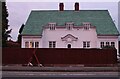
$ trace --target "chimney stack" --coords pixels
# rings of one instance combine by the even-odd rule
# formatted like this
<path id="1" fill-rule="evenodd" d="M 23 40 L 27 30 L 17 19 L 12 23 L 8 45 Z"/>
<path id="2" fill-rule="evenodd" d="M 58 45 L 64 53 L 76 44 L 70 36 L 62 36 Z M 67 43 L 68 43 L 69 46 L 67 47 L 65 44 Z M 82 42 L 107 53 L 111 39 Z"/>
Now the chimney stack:
<path id="1" fill-rule="evenodd" d="M 79 11 L 79 3 L 77 1 L 75 4 L 75 11 Z"/>
<path id="2" fill-rule="evenodd" d="M 65 4 L 61 3 L 59 5 L 59 11 L 64 11 L 64 5 Z"/>

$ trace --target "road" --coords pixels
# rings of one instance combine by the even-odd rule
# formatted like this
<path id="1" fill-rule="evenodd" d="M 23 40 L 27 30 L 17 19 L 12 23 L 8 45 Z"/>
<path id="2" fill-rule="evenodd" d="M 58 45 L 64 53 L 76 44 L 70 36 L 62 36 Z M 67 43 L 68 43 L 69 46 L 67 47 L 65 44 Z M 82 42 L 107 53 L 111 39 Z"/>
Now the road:
<path id="1" fill-rule="evenodd" d="M 3 67 L 2 76 L 3 78 L 1 79 L 120 79 L 120 72 L 118 72 L 119 68 L 117 67 L 25 67 L 13 66 L 9 66 L 7 67 Z"/>
<path id="2" fill-rule="evenodd" d="M 119 75 L 118 72 L 20 72 L 16 71 L 18 72 L 14 71 L 3 71 L 2 73 L 3 77 L 34 77 L 32 76 L 37 77 L 47 77 L 45 76 L 52 77 L 69 77 L 67 76 L 72 77 L 87 77 L 85 76 L 92 77 L 97 77 L 95 76 L 100 77 L 117 77 Z"/>

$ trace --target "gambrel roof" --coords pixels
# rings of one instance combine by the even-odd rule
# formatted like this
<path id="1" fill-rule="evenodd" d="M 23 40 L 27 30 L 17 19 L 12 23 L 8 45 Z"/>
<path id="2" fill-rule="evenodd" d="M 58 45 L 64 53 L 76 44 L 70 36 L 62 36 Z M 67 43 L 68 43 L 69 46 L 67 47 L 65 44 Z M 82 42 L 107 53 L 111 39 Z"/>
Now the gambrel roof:
<path id="1" fill-rule="evenodd" d="M 39 10 L 32 10 L 30 14 L 24 28 L 22 32 L 22 35 L 41 35 L 43 30 L 43 27 L 47 25 L 47 24 L 51 22 L 55 23 L 59 26 L 64 26 L 66 22 L 74 22 L 74 26 L 78 26 L 81 27 L 83 22 L 89 22 L 94 26 L 96 27 L 96 31 L 98 35 L 118 35 L 119 33 L 108 11 L 109 10 L 78 10 L 80 11 L 68 10 L 61 11 L 55 10 L 41 10 L 43 11 Z"/>

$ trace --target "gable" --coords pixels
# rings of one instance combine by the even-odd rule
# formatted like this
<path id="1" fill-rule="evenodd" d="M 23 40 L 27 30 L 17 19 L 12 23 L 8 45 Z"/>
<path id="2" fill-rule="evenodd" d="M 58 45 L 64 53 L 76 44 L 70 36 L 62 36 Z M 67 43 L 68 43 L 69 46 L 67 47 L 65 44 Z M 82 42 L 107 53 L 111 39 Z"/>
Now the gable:
<path id="1" fill-rule="evenodd" d="M 30 14 L 28 19 L 22 32 L 22 35 L 41 35 L 43 30 L 43 27 L 47 25 L 48 23 L 53 22 L 57 23 L 58 26 L 65 26 L 65 23 L 68 22 L 74 22 L 74 25 L 79 27 L 81 26 L 83 22 L 89 22 L 94 26 L 96 27 L 97 34 L 100 35 L 117 35 L 119 34 L 117 29 L 113 21 L 112 20 L 111 16 L 110 16 L 108 11 L 106 10 L 83 10 L 77 11 L 69 10 L 61 11 L 63 12 L 56 10 L 52 10 L 48 11 L 32 11 Z"/>
<path id="2" fill-rule="evenodd" d="M 65 35 L 67 36 L 61 37 L 62 41 L 77 41 L 78 38 L 73 36 L 74 35 L 69 34 Z"/>

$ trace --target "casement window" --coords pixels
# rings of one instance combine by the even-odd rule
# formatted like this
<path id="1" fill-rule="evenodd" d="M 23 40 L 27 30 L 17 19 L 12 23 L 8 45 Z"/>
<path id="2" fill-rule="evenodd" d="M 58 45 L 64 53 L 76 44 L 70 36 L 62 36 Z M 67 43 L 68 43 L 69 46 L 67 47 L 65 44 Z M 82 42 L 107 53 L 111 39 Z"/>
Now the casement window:
<path id="1" fill-rule="evenodd" d="M 91 25 L 89 22 L 83 22 L 84 30 L 89 30 Z"/>
<path id="2" fill-rule="evenodd" d="M 30 43 L 29 47 L 32 48 L 34 48 L 34 42 L 30 42 Z"/>
<path id="3" fill-rule="evenodd" d="M 88 26 L 84 26 L 84 30 L 89 30 L 89 27 Z"/>
<path id="4" fill-rule="evenodd" d="M 70 30 L 73 29 L 69 26 L 67 26 L 67 30 Z"/>
<path id="5" fill-rule="evenodd" d="M 72 22 L 68 22 L 64 25 L 66 25 L 67 30 L 71 30 L 74 25 L 74 23 Z"/>
<path id="6" fill-rule="evenodd" d="M 111 46 L 114 47 L 115 47 L 115 42 L 111 42 Z"/>
<path id="7" fill-rule="evenodd" d="M 90 46 L 90 41 L 83 41 L 83 48 L 89 48 Z"/>
<path id="8" fill-rule="evenodd" d="M 55 48 L 56 46 L 56 41 L 49 41 L 49 48 Z"/>
<path id="9" fill-rule="evenodd" d="M 115 47 L 115 42 L 100 42 L 101 49 L 102 48 L 105 46 L 110 46 Z"/>
<path id="10" fill-rule="evenodd" d="M 52 41 L 49 41 L 49 48 L 52 48 Z"/>
<path id="11" fill-rule="evenodd" d="M 39 46 L 39 42 L 37 40 L 36 42 L 32 41 L 26 41 L 25 44 L 25 48 L 38 48 Z"/>
<path id="12" fill-rule="evenodd" d="M 101 48 L 105 47 L 104 46 L 104 42 L 100 42 Z"/>
<path id="13" fill-rule="evenodd" d="M 35 48 L 38 48 L 39 46 L 39 42 L 35 42 Z"/>
<path id="14" fill-rule="evenodd" d="M 106 46 L 109 46 L 110 45 L 109 42 L 106 42 Z"/>
<path id="15" fill-rule="evenodd" d="M 50 30 L 55 30 L 55 26 L 50 26 Z"/>
<path id="16" fill-rule="evenodd" d="M 56 23 L 48 23 L 48 25 L 50 29 L 51 30 L 55 30 L 56 26 Z"/>
<path id="17" fill-rule="evenodd" d="M 25 43 L 25 48 L 29 48 L 29 42 L 27 40 Z"/>
<path id="18" fill-rule="evenodd" d="M 83 26 L 91 26 L 91 23 L 89 22 L 83 22 Z"/>

